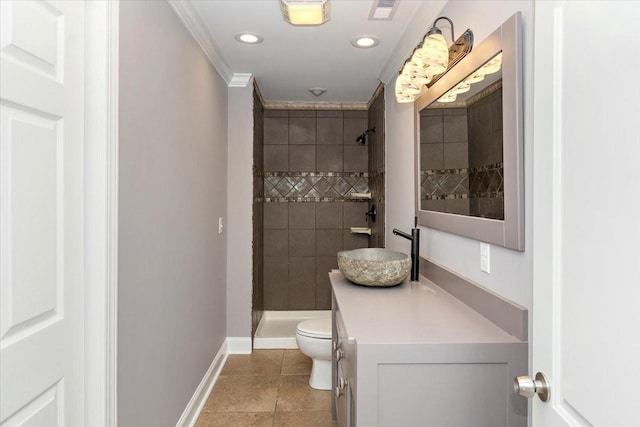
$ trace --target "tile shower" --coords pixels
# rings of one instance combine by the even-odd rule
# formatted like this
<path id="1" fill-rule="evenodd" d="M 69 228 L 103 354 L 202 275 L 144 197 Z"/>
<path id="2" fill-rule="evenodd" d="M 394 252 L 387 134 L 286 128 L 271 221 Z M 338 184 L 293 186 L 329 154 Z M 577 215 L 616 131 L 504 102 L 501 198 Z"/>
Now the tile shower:
<path id="1" fill-rule="evenodd" d="M 501 80 L 468 100 L 464 106 L 434 108 L 430 107 L 420 112 L 420 123 L 421 205 L 422 209 L 496 219 L 504 219 L 504 190 L 503 173 Z"/>
<path id="2" fill-rule="evenodd" d="M 263 129 L 262 135 L 256 135 L 254 153 L 254 269 L 262 268 L 262 272 L 254 271 L 254 327 L 260 311 L 317 310 L 329 310 L 332 302 L 327 272 L 337 267 L 336 253 L 341 250 L 384 245 L 384 112 L 377 111 L 385 104 L 381 93 L 377 109 L 375 99 L 368 110 L 281 110 L 256 108 L 256 117 Z M 365 146 L 355 141 L 357 137 L 373 125 L 377 129 Z M 373 181 L 377 184 L 372 200 L 355 200 L 349 195 L 353 192 L 366 193 L 374 190 Z M 373 224 L 365 216 L 372 202 L 377 204 L 378 220 Z M 372 235 L 351 233 L 350 227 L 371 227 Z M 256 236 L 261 230 L 262 236 Z"/>
<path id="3" fill-rule="evenodd" d="M 354 140 L 367 127 L 367 111 L 302 111 L 266 110 L 264 120 L 264 284 L 265 310 L 309 310 L 330 308 L 330 293 L 327 271 L 337 267 L 335 254 L 340 250 L 369 246 L 368 235 L 350 234 L 350 226 L 366 226 L 365 214 L 369 203 L 349 200 L 351 191 L 368 192 L 368 147 L 359 144 Z"/>

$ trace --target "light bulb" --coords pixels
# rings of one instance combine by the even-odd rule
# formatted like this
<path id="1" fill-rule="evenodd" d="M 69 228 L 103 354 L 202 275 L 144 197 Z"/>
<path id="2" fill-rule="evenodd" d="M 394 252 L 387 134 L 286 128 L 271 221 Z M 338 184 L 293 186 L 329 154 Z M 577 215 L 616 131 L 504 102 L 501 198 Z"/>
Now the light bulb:
<path id="1" fill-rule="evenodd" d="M 458 94 L 466 93 L 470 90 L 471 86 L 468 82 L 464 81 L 463 81 L 452 89 L 450 92 L 457 95 Z"/>
<path id="2" fill-rule="evenodd" d="M 437 33 L 426 36 L 423 42 L 423 46 L 420 50 L 420 56 L 427 69 L 430 74 L 435 75 L 443 73 L 447 68 L 449 60 L 449 51 L 444 37 L 440 34 Z"/>
<path id="3" fill-rule="evenodd" d="M 484 74 L 481 69 L 479 69 L 471 75 L 464 80 L 465 83 L 471 84 L 484 80 Z"/>
<path id="4" fill-rule="evenodd" d="M 438 102 L 446 103 L 453 102 L 455 101 L 457 97 L 455 93 L 447 92 L 447 93 L 438 99 Z"/>
<path id="5" fill-rule="evenodd" d="M 502 52 L 485 64 L 481 69 L 482 71 L 485 75 L 494 73 L 500 70 L 501 69 L 502 59 Z"/>

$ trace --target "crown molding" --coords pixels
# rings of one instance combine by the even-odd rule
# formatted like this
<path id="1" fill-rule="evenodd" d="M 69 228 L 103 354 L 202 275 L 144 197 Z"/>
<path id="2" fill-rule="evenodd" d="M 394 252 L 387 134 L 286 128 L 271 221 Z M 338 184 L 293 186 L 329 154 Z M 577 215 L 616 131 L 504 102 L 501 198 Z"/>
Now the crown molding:
<path id="1" fill-rule="evenodd" d="M 168 0 L 168 2 L 176 14 L 191 34 L 215 68 L 228 85 L 232 85 L 235 74 L 232 72 L 228 62 L 200 19 L 191 2 L 186 0 Z"/>
<path id="2" fill-rule="evenodd" d="M 359 103 L 355 102 L 349 103 L 343 103 L 333 102 L 319 103 L 299 102 L 295 101 L 291 102 L 283 101 L 278 101 L 274 102 L 264 102 L 264 109 L 279 110 L 367 110 L 367 103 Z"/>
<path id="3" fill-rule="evenodd" d="M 251 81 L 252 79 L 252 74 L 250 73 L 234 73 L 231 78 L 231 79 L 228 83 L 229 88 L 230 87 L 247 87 Z"/>

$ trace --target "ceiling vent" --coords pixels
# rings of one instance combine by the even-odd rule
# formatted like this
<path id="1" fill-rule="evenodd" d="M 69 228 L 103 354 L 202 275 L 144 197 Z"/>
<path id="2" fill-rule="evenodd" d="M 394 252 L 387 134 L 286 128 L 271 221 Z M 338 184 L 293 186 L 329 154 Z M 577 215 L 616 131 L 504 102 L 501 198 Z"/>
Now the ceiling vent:
<path id="1" fill-rule="evenodd" d="M 392 20 L 394 14 L 398 4 L 400 0 L 374 0 L 371 11 L 369 15 L 369 20 L 381 20 L 388 21 Z"/>

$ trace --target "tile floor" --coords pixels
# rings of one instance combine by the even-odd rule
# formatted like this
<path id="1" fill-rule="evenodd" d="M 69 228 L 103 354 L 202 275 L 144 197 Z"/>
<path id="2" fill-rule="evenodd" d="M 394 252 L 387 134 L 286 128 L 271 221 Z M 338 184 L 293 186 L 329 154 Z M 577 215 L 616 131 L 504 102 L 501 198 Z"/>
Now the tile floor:
<path id="1" fill-rule="evenodd" d="M 331 418 L 331 391 L 314 390 L 307 384 L 312 361 L 298 350 L 277 350 L 255 350 L 249 355 L 229 355 L 218 379 L 196 423 L 196 427 L 223 426 L 248 426 L 273 427 L 277 426 L 314 427 L 332 427 L 336 425 Z"/>

